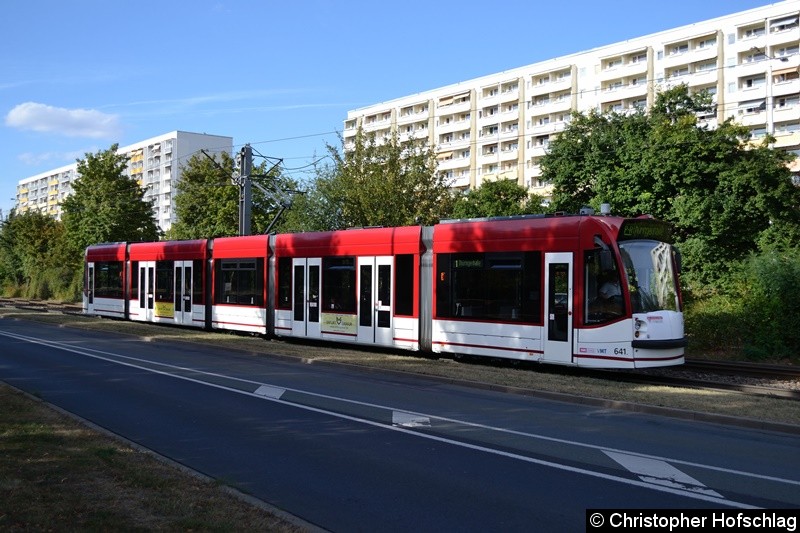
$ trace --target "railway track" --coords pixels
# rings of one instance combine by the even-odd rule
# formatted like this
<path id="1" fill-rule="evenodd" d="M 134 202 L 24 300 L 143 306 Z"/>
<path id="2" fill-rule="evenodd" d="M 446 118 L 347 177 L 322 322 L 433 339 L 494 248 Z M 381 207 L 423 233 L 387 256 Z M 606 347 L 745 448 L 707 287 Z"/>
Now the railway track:
<path id="1" fill-rule="evenodd" d="M 740 392 L 745 394 L 756 395 L 793 400 L 800 400 L 800 369 L 792 366 L 737 362 L 695 360 L 689 359 L 681 366 L 614 373 L 617 379 L 628 382 L 663 385 L 711 390 L 720 390 Z"/>
<path id="2" fill-rule="evenodd" d="M 68 314 L 82 314 L 82 305 L 59 302 L 55 302 L 39 300 L 12 298 L 0 298 L 0 307 L 11 307 L 19 309 L 25 309 L 46 312 L 60 312 Z"/>
<path id="3" fill-rule="evenodd" d="M 788 365 L 775 365 L 744 362 L 718 361 L 688 359 L 683 366 L 684 369 L 689 369 L 693 371 L 701 372 L 705 371 L 716 374 L 721 374 L 744 375 L 755 378 L 774 379 L 800 379 L 800 367 L 796 367 Z"/>
<path id="4" fill-rule="evenodd" d="M 787 365 L 771 365 L 754 363 L 689 359 L 684 365 L 632 371 L 598 370 L 589 370 L 555 366 L 545 369 L 554 372 L 560 371 L 604 379 L 646 384 L 712 390 L 724 390 L 791 400 L 800 400 L 800 368 Z M 15 298 L 0 298 L 0 307 L 11 307 L 46 312 L 59 312 L 65 314 L 82 314 L 81 306 L 74 304 Z M 476 364 L 486 363 L 498 364 L 481 358 L 469 358 Z M 545 371 L 540 364 L 531 365 L 531 371 Z M 513 362 L 504 360 L 499 364 L 516 364 Z"/>

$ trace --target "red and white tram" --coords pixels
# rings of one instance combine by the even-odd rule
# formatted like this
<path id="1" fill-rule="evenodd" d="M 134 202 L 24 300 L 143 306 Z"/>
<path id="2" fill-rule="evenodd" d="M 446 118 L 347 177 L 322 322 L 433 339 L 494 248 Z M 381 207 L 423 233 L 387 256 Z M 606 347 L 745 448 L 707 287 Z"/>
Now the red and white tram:
<path id="1" fill-rule="evenodd" d="M 666 224 L 648 217 L 629 219 L 608 216 L 580 215 L 524 217 L 446 222 L 428 227 L 375 228 L 173 242 L 101 244 L 87 248 L 84 311 L 91 315 L 249 332 L 270 336 L 308 338 L 441 353 L 462 354 L 601 368 L 638 368 L 682 364 L 685 343 L 676 260 Z"/>
<path id="2" fill-rule="evenodd" d="M 130 280 L 123 291 L 127 296 L 124 307 L 126 311 L 126 318 L 132 320 L 190 326 L 203 326 L 205 322 L 202 290 L 205 264 L 208 257 L 207 241 L 203 240 L 132 243 L 127 246 L 126 264 L 124 270 L 126 274 L 125 278 Z"/>

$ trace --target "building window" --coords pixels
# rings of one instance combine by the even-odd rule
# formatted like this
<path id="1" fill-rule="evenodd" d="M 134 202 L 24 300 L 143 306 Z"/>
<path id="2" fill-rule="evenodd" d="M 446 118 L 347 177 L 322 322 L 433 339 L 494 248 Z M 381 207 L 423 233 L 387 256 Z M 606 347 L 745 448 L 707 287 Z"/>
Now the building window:
<path id="1" fill-rule="evenodd" d="M 800 123 L 795 122 L 791 123 L 786 123 L 776 124 L 775 129 L 775 135 L 783 135 L 795 133 L 800 131 Z"/>
<path id="2" fill-rule="evenodd" d="M 763 98 L 759 100 L 755 100 L 742 103 L 740 106 L 739 114 L 753 114 L 761 112 L 766 109 L 766 102 Z"/>
<path id="3" fill-rule="evenodd" d="M 777 98 L 775 105 L 776 109 L 785 109 L 790 108 L 796 106 L 800 103 L 800 96 L 794 95 L 795 96 Z"/>
<path id="4" fill-rule="evenodd" d="M 753 89 L 765 86 L 766 80 L 766 75 L 760 75 L 755 77 L 747 78 L 742 80 L 742 89 Z"/>
<path id="5" fill-rule="evenodd" d="M 703 49 L 716 46 L 717 41 L 716 38 L 711 38 L 700 41 L 698 44 L 698 49 Z"/>
<path id="6" fill-rule="evenodd" d="M 773 78 L 774 84 L 790 82 L 796 80 L 800 78 L 800 74 L 796 69 L 791 70 L 777 73 L 776 72 Z"/>
<path id="7" fill-rule="evenodd" d="M 791 30 L 798 27 L 798 15 L 793 16 L 775 20 L 770 23 L 770 32 L 774 33 Z"/>
<path id="8" fill-rule="evenodd" d="M 689 51 L 689 47 L 688 43 L 684 43 L 677 45 L 673 45 L 670 49 L 670 55 L 676 55 L 683 54 Z"/>

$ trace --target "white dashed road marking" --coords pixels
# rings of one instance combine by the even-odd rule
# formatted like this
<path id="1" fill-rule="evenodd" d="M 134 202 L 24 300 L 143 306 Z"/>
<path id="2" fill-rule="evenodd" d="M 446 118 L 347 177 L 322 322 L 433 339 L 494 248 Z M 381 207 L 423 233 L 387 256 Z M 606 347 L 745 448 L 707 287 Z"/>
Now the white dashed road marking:
<path id="1" fill-rule="evenodd" d="M 281 388 L 268 385 L 262 385 L 254 391 L 254 395 L 262 396 L 273 399 L 280 399 L 286 391 L 286 389 Z"/>
<path id="2" fill-rule="evenodd" d="M 431 425 L 430 418 L 410 413 L 399 411 L 393 411 L 392 416 L 392 423 L 394 426 L 411 427 L 428 427 Z"/>
<path id="3" fill-rule="evenodd" d="M 605 450 L 605 454 L 630 471 L 638 475 L 641 480 L 645 482 L 707 495 L 719 498 L 725 498 L 715 491 L 708 488 L 700 482 L 664 461 L 640 456 L 614 452 Z"/>

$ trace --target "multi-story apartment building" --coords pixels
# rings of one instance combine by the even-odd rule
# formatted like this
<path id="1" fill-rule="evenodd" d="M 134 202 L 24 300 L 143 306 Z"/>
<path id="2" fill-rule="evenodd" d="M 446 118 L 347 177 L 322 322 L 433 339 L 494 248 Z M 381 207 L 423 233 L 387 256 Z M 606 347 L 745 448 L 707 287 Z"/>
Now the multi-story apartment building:
<path id="1" fill-rule="evenodd" d="M 623 111 L 652 105 L 658 91 L 680 84 L 687 84 L 692 92 L 709 90 L 716 104 L 716 113 L 699 119 L 713 126 L 731 116 L 750 129 L 755 139 L 774 134 L 777 147 L 800 153 L 800 0 L 789 0 L 761 7 L 478 78 L 350 111 L 344 125 L 344 149 L 352 148 L 358 128 L 382 138 L 395 130 L 401 140 L 425 137 L 438 153 L 438 167 L 450 178 L 453 188 L 475 188 L 487 180 L 512 179 L 536 193 L 548 195 L 548 185 L 541 180 L 540 160 L 547 151 L 548 143 L 569 123 L 572 111 Z M 797 161 L 792 169 L 796 174 L 800 169 Z"/>
<path id="2" fill-rule="evenodd" d="M 175 220 L 174 199 L 173 193 L 181 174 L 181 166 L 202 149 L 210 154 L 226 152 L 231 155 L 233 141 L 231 137 L 174 131 L 118 149 L 119 154 L 128 156 L 127 175 L 135 179 L 145 190 L 144 199 L 152 203 L 155 217 L 160 229 L 167 231 Z M 36 210 L 59 219 L 61 215 L 61 202 L 72 193 L 72 184 L 78 177 L 77 162 L 24 179 L 18 182 L 15 207 L 17 214 Z"/>

